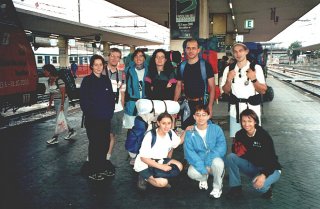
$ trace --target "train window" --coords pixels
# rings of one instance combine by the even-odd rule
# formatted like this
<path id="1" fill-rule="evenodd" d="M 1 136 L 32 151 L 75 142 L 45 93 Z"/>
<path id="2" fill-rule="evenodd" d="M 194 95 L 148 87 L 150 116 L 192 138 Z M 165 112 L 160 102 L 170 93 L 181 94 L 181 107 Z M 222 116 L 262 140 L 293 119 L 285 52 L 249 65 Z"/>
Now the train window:
<path id="1" fill-rule="evenodd" d="M 57 63 L 58 63 L 57 57 L 55 56 L 53 56 L 52 59 L 52 63 L 56 64 Z"/>
<path id="2" fill-rule="evenodd" d="M 37 63 L 42 64 L 43 62 L 43 57 L 41 56 L 37 56 Z"/>
<path id="3" fill-rule="evenodd" d="M 88 63 L 88 58 L 86 57 L 84 57 L 83 63 L 86 64 Z"/>
<path id="4" fill-rule="evenodd" d="M 73 59 L 74 58 L 70 56 L 69 59 L 69 63 L 72 63 Z"/>
<path id="5" fill-rule="evenodd" d="M 0 45 L 8 45 L 9 44 L 10 34 L 8 33 L 0 33 Z"/>
<path id="6" fill-rule="evenodd" d="M 78 57 L 74 57 L 75 64 L 76 63 L 78 63 Z"/>

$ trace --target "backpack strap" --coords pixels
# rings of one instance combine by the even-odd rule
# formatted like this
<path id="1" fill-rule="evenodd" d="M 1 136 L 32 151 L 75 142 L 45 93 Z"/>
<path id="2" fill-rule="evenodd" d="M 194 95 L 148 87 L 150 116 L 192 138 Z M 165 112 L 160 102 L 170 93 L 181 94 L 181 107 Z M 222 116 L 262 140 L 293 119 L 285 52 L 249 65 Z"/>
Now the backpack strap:
<path id="1" fill-rule="evenodd" d="M 186 60 L 184 61 L 180 64 L 180 72 L 181 78 L 183 81 L 183 75 L 187 61 Z"/>
<path id="2" fill-rule="evenodd" d="M 155 113 L 154 104 L 153 100 L 150 100 L 152 104 L 152 108 L 150 112 L 151 114 L 153 111 L 155 117 Z"/>
<path id="3" fill-rule="evenodd" d="M 151 142 L 151 149 L 153 147 L 156 141 L 156 135 L 157 137 L 156 130 L 155 128 L 151 130 L 152 139 Z M 171 142 L 172 140 L 172 132 L 170 129 L 168 133 L 169 135 Z"/>
<path id="4" fill-rule="evenodd" d="M 163 101 L 165 108 L 165 112 L 167 112 L 167 106 L 165 101 L 163 99 Z"/>
<path id="5" fill-rule="evenodd" d="M 207 93 L 208 88 L 207 86 L 208 84 L 206 71 L 206 67 L 205 60 L 201 59 L 200 60 L 200 66 L 202 78 L 204 82 L 204 90 L 203 103 L 206 104 L 207 102 L 207 97 L 208 91 Z M 214 90 L 213 88 L 212 90 Z"/>

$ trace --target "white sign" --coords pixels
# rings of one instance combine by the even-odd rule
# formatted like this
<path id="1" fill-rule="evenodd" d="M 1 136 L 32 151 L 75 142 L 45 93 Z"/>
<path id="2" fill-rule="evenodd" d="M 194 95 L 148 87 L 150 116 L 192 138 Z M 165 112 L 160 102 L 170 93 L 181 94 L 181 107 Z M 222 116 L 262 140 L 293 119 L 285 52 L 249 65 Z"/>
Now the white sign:
<path id="1" fill-rule="evenodd" d="M 244 38 L 244 36 L 242 35 L 236 35 L 236 42 L 243 42 Z"/>
<path id="2" fill-rule="evenodd" d="M 252 19 L 247 19 L 246 21 L 245 19 L 244 28 L 247 29 L 253 29 L 254 27 L 254 20 Z"/>

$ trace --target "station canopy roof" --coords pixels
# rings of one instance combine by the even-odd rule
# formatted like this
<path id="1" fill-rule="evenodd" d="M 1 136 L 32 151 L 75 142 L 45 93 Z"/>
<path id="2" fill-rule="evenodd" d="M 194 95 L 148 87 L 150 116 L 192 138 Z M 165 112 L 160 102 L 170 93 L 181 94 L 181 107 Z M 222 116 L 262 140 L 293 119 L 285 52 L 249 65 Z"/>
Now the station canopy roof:
<path id="1" fill-rule="evenodd" d="M 227 33 L 234 34 L 236 26 L 238 30 L 238 34 L 244 34 L 244 41 L 249 41 L 260 42 L 269 41 L 301 17 L 320 3 L 320 0 L 243 0 L 239 1 L 233 0 L 208 0 L 209 15 L 216 14 L 227 14 Z M 137 36 L 129 36 L 125 34 L 98 27 L 94 27 L 57 18 L 53 18 L 45 14 L 39 15 L 33 12 L 21 9 L 17 9 L 21 21 L 25 28 L 29 30 L 33 30 L 47 34 L 54 33 L 66 36 L 87 36 L 91 34 L 103 34 L 102 41 L 133 46 L 151 45 L 162 44 L 161 42 L 148 39 L 143 37 L 143 35 Z M 170 1 L 154 0 L 140 1 L 142 0 L 109 0 L 107 1 L 128 10 L 140 16 L 144 17 L 161 25 L 168 27 L 169 21 Z M 247 18 L 255 20 L 254 29 L 250 30 L 244 29 L 244 22 Z M 231 17 L 232 15 L 229 6 L 230 1 L 233 5 L 233 12 L 235 16 L 235 25 Z M 271 19 L 272 15 L 277 18 L 277 21 Z M 91 13 L 94 17 L 94 12 Z"/>

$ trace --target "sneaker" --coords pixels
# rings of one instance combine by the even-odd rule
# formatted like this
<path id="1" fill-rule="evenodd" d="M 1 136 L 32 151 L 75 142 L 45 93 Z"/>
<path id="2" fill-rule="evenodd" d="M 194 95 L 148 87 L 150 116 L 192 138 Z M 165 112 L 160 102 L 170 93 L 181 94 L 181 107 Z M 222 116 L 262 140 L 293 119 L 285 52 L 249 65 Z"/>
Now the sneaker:
<path id="1" fill-rule="evenodd" d="M 226 196 L 227 196 L 228 199 L 237 199 L 241 197 L 242 195 L 242 186 L 238 186 L 234 187 L 231 187 L 229 191 Z"/>
<path id="2" fill-rule="evenodd" d="M 131 158 L 129 164 L 133 166 L 134 166 L 135 162 L 135 158 Z"/>
<path id="3" fill-rule="evenodd" d="M 200 190 L 204 189 L 207 190 L 208 188 L 208 186 L 207 181 L 200 181 L 199 184 L 199 188 Z"/>
<path id="4" fill-rule="evenodd" d="M 63 138 L 66 140 L 68 140 L 77 135 L 77 133 L 78 132 L 74 131 L 74 129 L 71 129 L 68 133 L 68 135 Z"/>
<path id="5" fill-rule="evenodd" d="M 100 174 L 106 177 L 110 177 L 115 176 L 115 172 L 110 170 L 106 170 Z"/>
<path id="6" fill-rule="evenodd" d="M 147 186 L 147 182 L 140 174 L 138 177 L 138 181 L 137 185 L 138 189 L 142 190 L 146 190 Z"/>
<path id="7" fill-rule="evenodd" d="M 264 193 L 263 193 L 261 197 L 265 199 L 271 199 L 273 196 L 271 186 L 268 191 Z"/>
<path id="8" fill-rule="evenodd" d="M 216 189 L 214 188 L 210 194 L 210 196 L 213 196 L 215 198 L 220 198 L 220 197 L 222 193 L 222 189 Z"/>
<path id="9" fill-rule="evenodd" d="M 100 181 L 104 180 L 104 177 L 99 173 L 94 173 L 96 174 L 89 175 L 88 178 L 95 181 Z"/>
<path id="10" fill-rule="evenodd" d="M 47 144 L 51 145 L 59 143 L 58 138 L 58 136 L 55 136 L 53 137 L 49 140 L 45 141 L 47 142 Z"/>

